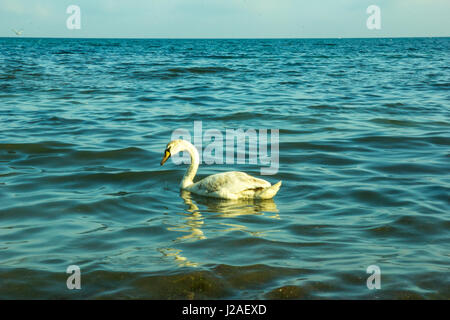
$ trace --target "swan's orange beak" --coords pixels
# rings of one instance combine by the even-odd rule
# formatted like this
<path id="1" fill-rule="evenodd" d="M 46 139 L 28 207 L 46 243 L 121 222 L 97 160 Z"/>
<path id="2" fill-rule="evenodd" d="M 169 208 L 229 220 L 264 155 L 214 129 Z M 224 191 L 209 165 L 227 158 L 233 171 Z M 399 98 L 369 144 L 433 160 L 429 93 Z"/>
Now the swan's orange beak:
<path id="1" fill-rule="evenodd" d="M 163 158 L 160 164 L 162 166 L 167 160 L 168 159 L 169 159 L 171 155 L 169 151 L 167 150 L 165 150 L 165 153 Z"/>

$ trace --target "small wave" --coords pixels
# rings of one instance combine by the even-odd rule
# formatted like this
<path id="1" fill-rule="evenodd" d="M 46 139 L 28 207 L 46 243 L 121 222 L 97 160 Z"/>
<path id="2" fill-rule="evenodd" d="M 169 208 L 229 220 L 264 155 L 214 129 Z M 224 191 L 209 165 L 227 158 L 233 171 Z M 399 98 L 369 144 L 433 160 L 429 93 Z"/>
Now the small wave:
<path id="1" fill-rule="evenodd" d="M 330 105 L 324 105 L 318 104 L 320 105 L 312 105 L 308 106 L 309 109 L 322 110 L 333 110 L 333 111 L 341 109 L 339 107 Z"/>
<path id="2" fill-rule="evenodd" d="M 120 197 L 129 195 L 134 193 L 134 192 L 119 191 L 119 192 L 112 193 L 108 193 L 105 195 Z"/>
<path id="3" fill-rule="evenodd" d="M 334 78 L 341 78 L 346 76 L 346 73 L 345 72 L 341 72 L 339 73 L 329 73 L 326 75 Z"/>
<path id="4" fill-rule="evenodd" d="M 72 51 L 62 50 L 58 50 L 60 51 L 56 51 L 52 52 L 52 54 L 59 55 L 70 55 L 80 53 L 78 52 Z"/>
<path id="5" fill-rule="evenodd" d="M 101 90 L 97 89 L 83 89 L 85 90 L 80 90 L 79 93 L 82 94 L 94 94 L 101 93 Z"/>
<path id="6" fill-rule="evenodd" d="M 282 81 L 278 83 L 281 85 L 297 85 L 301 83 L 302 82 L 296 81 Z"/>
<path id="7" fill-rule="evenodd" d="M 72 155 L 74 159 L 80 159 L 84 160 L 91 159 L 128 159 L 136 157 L 144 157 L 147 155 L 147 151 L 140 148 L 134 147 L 127 147 L 127 148 L 111 150 L 101 151 L 74 151 Z"/>
<path id="8" fill-rule="evenodd" d="M 449 88 L 450 86 L 450 82 L 446 82 L 448 83 L 433 83 L 432 86 L 436 87 Z"/>
<path id="9" fill-rule="evenodd" d="M 0 80 L 12 80 L 16 79 L 16 75 L 14 74 L 0 74 Z"/>
<path id="10" fill-rule="evenodd" d="M 374 118 L 369 121 L 378 124 L 386 125 L 390 126 L 407 127 L 411 127 L 418 126 L 421 124 L 413 121 L 403 120 L 394 119 L 378 118 Z"/>
<path id="11" fill-rule="evenodd" d="M 143 97 L 138 97 L 137 100 L 141 102 L 152 102 L 157 101 L 160 99 L 155 97 L 141 96 Z"/>
<path id="12" fill-rule="evenodd" d="M 233 59 L 242 58 L 242 56 L 222 55 L 208 55 L 206 56 L 191 56 L 193 57 L 200 58 L 215 59 L 222 60 L 226 60 Z"/>
<path id="13" fill-rule="evenodd" d="M 358 189 L 350 191 L 350 195 L 354 198 L 359 202 L 360 202 L 379 207 L 386 206 L 390 207 L 401 206 L 405 204 L 403 201 L 398 201 L 392 198 L 384 193 L 372 190 L 362 189 Z"/>
<path id="14" fill-rule="evenodd" d="M 301 61 L 297 61 L 299 62 L 289 62 L 285 64 L 288 66 L 304 66 L 305 64 L 305 62 Z"/>
<path id="15" fill-rule="evenodd" d="M 284 150 L 287 152 L 294 150 L 301 150 L 299 151 L 307 150 L 311 150 L 331 152 L 343 152 L 349 150 L 349 146 L 343 143 L 336 143 L 336 141 L 331 141 L 327 143 L 326 141 L 315 142 L 301 141 L 287 141 L 280 145 L 280 150 Z"/>
<path id="16" fill-rule="evenodd" d="M 371 144 L 379 146 L 383 149 L 390 148 L 397 148 L 401 147 L 406 148 L 410 148 L 413 146 L 428 146 L 431 144 L 446 145 L 450 145 L 450 138 L 439 136 L 426 137 L 404 136 L 380 135 L 367 135 L 353 138 L 352 140 L 354 143 Z"/>
<path id="17" fill-rule="evenodd" d="M 70 144 L 54 141 L 43 141 L 45 142 L 35 143 L 4 144 L 4 143 L 0 144 L 0 150 L 11 152 L 18 152 L 28 154 L 56 153 L 71 150 L 72 144 Z"/>
<path id="18" fill-rule="evenodd" d="M 421 164 L 409 163 L 405 162 L 405 163 L 392 164 L 372 165 L 371 169 L 384 173 L 399 175 L 417 175 L 436 174 L 440 174 L 444 169 L 440 167 L 436 166 Z"/>
<path id="19" fill-rule="evenodd" d="M 337 44 L 336 43 L 332 43 L 322 42 L 320 43 L 316 43 L 313 45 L 318 46 L 327 46 L 325 47 L 333 46 L 337 46 Z"/>
<path id="20" fill-rule="evenodd" d="M 287 227 L 289 231 L 298 236 L 303 236 L 322 237 L 334 234 L 337 230 L 333 230 L 333 226 L 331 225 L 317 224 L 308 225 L 304 224 L 292 224 Z"/>
<path id="21" fill-rule="evenodd" d="M 325 55 L 321 54 L 323 55 L 310 55 L 306 56 L 306 58 L 311 59 L 327 59 L 333 57 L 331 56 Z"/>
<path id="22" fill-rule="evenodd" d="M 251 112 L 234 112 L 236 113 L 231 113 L 224 115 L 215 117 L 216 120 L 224 120 L 222 121 L 232 120 L 236 121 L 241 120 L 265 118 L 267 117 L 267 113 Z"/>
<path id="23" fill-rule="evenodd" d="M 212 97 L 214 96 L 185 96 L 175 95 L 170 97 L 170 99 L 172 99 L 184 101 L 195 102 L 199 104 L 202 104 L 206 102 L 219 102 L 222 100 Z"/>
<path id="24" fill-rule="evenodd" d="M 406 105 L 400 102 L 396 102 L 394 103 L 385 103 L 384 106 L 389 107 L 399 107 L 404 106 Z"/>
<path id="25" fill-rule="evenodd" d="M 223 67 L 189 67 L 187 68 L 171 68 L 167 70 L 170 72 L 180 74 L 186 73 L 201 74 L 211 74 L 229 72 L 233 72 L 234 70 L 229 68 Z"/>
<path id="26" fill-rule="evenodd" d="M 71 118 L 67 118 L 55 116 L 48 118 L 47 121 L 52 123 L 53 124 L 57 123 L 68 124 L 80 124 L 84 122 L 85 121 L 81 119 Z M 45 120 L 44 122 L 46 122 Z"/>

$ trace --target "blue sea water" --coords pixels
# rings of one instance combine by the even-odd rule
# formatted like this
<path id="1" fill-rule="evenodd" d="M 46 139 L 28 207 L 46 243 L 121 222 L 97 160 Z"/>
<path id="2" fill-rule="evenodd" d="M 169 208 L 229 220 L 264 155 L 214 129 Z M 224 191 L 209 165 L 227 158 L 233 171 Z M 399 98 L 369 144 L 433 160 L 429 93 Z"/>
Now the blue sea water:
<path id="1" fill-rule="evenodd" d="M 254 39 L 228 40 L 50 39 L 0 38 L 0 298 L 81 299 L 155 298 L 160 299 L 422 299 L 449 299 L 450 170 L 450 38 L 372 39 Z M 194 135 L 194 121 L 202 121 L 203 130 L 214 129 L 224 133 L 228 129 L 279 129 L 279 169 L 273 176 L 260 176 L 261 164 L 201 164 L 197 178 L 236 169 L 273 182 L 284 181 L 274 201 L 226 202 L 179 192 L 179 184 L 186 166 L 169 162 L 161 168 L 159 164 L 174 129 L 187 129 Z M 82 290 L 67 290 L 67 266 L 80 266 Z M 368 290 L 366 269 L 373 264 L 381 269 L 381 289 Z"/>

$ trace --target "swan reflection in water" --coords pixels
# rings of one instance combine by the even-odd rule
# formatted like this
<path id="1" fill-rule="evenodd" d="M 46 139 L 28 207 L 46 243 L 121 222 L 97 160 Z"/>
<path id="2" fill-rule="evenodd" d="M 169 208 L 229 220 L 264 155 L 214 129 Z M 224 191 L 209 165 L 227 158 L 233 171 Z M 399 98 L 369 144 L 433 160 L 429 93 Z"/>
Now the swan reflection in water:
<path id="1" fill-rule="evenodd" d="M 228 200 L 211 198 L 195 195 L 188 191 L 182 190 L 180 194 L 186 206 L 185 212 L 177 213 L 184 217 L 176 223 L 166 229 L 172 231 L 185 233 L 185 235 L 180 236 L 173 240 L 176 243 L 191 241 L 197 241 L 207 239 L 207 237 L 202 229 L 204 229 L 205 223 L 208 223 L 208 231 L 213 232 L 221 232 L 240 231 L 247 232 L 253 236 L 260 237 L 270 231 L 249 231 L 247 227 L 243 225 L 234 223 L 215 222 L 213 218 L 234 218 L 245 215 L 259 215 L 274 219 L 280 219 L 277 207 L 273 199 L 261 200 L 250 199 L 242 200 Z M 159 250 L 165 257 L 173 258 L 180 267 L 187 266 L 195 267 L 199 264 L 191 261 L 181 254 L 183 250 L 171 248 L 163 248 Z M 203 207 L 201 213 L 199 206 Z"/>

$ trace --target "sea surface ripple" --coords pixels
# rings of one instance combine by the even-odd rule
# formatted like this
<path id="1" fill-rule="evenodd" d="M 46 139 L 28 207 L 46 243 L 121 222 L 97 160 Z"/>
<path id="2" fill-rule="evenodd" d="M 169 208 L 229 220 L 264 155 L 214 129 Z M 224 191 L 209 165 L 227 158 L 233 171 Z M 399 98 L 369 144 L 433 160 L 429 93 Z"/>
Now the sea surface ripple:
<path id="1" fill-rule="evenodd" d="M 450 38 L 384 39 L 312 39 L 204 40 L 50 39 L 0 38 L 0 282 L 1 299 L 116 299 L 120 298 L 179 299 L 449 299 L 450 159 Z M 226 202 L 180 193 L 178 186 L 186 167 L 168 162 L 163 168 L 158 164 L 174 129 L 183 128 L 193 133 L 194 121 L 202 121 L 203 129 L 279 129 L 279 169 L 275 175 L 262 177 L 273 183 L 282 180 L 283 186 L 273 201 Z M 261 164 L 200 165 L 199 177 L 230 170 L 240 170 L 259 177 Z M 81 268 L 82 290 L 67 290 L 67 266 L 76 264 Z M 366 285 L 370 264 L 381 268 L 381 290 L 369 290 Z"/>

